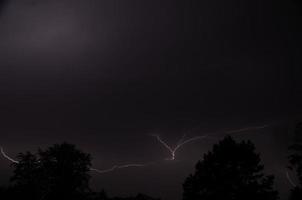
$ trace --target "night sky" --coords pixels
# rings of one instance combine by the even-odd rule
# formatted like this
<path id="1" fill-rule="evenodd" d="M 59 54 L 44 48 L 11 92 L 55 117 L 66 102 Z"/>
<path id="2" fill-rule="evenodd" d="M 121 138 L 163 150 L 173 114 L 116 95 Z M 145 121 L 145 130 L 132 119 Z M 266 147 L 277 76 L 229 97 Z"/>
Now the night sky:
<path id="1" fill-rule="evenodd" d="M 107 169 L 117 164 L 154 162 L 150 166 L 122 169 L 104 174 L 92 173 L 92 186 L 98 189 L 105 188 L 110 195 L 130 195 L 140 192 L 167 200 L 180 200 L 183 180 L 194 170 L 195 163 L 219 140 L 200 140 L 183 147 L 177 154 L 177 161 L 165 161 L 169 153 L 151 134 L 158 134 L 172 146 L 185 132 L 188 138 L 209 133 L 270 124 L 266 129 L 249 131 L 233 136 L 238 139 L 252 139 L 261 155 L 267 171 L 276 175 L 276 186 L 285 198 L 290 186 L 284 174 L 288 146 L 292 141 L 292 127 L 302 117 L 302 52 L 302 7 L 293 0 L 160 0 L 72 0 L 0 0 L 0 143 L 12 157 L 18 153 L 66 141 L 76 145 L 93 156 L 93 167 L 100 169 Z M 10 162 L 0 158 L 0 182 L 5 184 L 11 174 Z"/>

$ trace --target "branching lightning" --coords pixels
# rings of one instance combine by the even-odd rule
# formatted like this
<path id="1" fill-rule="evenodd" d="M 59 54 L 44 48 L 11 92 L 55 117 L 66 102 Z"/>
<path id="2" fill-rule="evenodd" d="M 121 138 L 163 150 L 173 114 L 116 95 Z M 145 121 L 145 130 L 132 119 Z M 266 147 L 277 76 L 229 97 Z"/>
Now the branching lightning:
<path id="1" fill-rule="evenodd" d="M 170 158 L 167 158 L 167 160 L 175 160 L 176 158 L 176 152 L 182 147 L 186 144 L 199 140 L 209 138 L 213 138 L 218 139 L 218 137 L 215 137 L 206 135 L 198 136 L 187 139 L 185 139 L 186 135 L 186 134 L 183 135 L 177 143 L 175 147 L 168 145 L 164 140 L 163 141 L 159 135 L 154 134 L 150 136 L 152 136 L 156 138 L 158 142 L 162 144 L 169 152 L 171 156 Z M 96 168 L 90 167 L 89 170 L 101 174 L 111 172 L 115 170 L 133 167 L 144 167 L 149 165 L 153 163 L 142 164 L 138 164 L 134 163 L 132 164 L 119 165 L 115 165 L 108 169 L 101 170 Z M 265 128 L 269 126 L 270 125 L 262 125 L 264 126 L 259 126 L 243 128 L 235 130 L 225 131 L 223 132 L 229 134 L 239 133 L 252 130 L 256 130 Z M 18 163 L 20 162 L 7 155 L 2 147 L 0 145 L 0 149 L 2 156 L 8 160 L 13 163 Z M 296 186 L 290 177 L 287 171 L 286 173 L 287 179 L 288 179 L 292 186 Z"/>
<path id="2" fill-rule="evenodd" d="M 170 152 L 171 156 L 171 157 L 166 160 L 175 160 L 176 153 L 178 149 L 182 147 L 184 145 L 191 142 L 198 140 L 203 139 L 207 137 L 207 135 L 203 136 L 199 136 L 195 137 L 185 140 L 184 141 L 185 135 L 183 135 L 183 137 L 179 140 L 177 144 L 174 148 L 170 146 L 164 141 L 161 139 L 159 135 L 154 134 L 150 135 L 154 137 Z"/>
<path id="3" fill-rule="evenodd" d="M 171 156 L 171 157 L 166 160 L 175 160 L 177 150 L 181 148 L 184 145 L 191 142 L 198 140 L 209 138 L 214 138 L 218 139 L 218 137 L 208 136 L 209 135 L 198 136 L 185 140 L 185 138 L 186 134 L 185 133 L 174 148 L 170 146 L 164 141 L 161 139 L 159 135 L 155 134 L 152 134 L 150 135 L 154 137 L 170 152 Z M 257 130 L 265 128 L 271 125 L 262 125 L 264 126 L 259 126 L 249 127 L 233 130 L 228 131 L 224 131 L 224 133 L 230 134 L 239 133 L 252 130 Z"/>

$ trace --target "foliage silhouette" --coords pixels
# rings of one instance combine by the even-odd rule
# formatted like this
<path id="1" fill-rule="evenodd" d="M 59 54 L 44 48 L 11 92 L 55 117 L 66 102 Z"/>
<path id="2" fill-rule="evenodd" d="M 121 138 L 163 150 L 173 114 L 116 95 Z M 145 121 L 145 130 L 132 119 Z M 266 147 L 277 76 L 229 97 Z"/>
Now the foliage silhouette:
<path id="1" fill-rule="evenodd" d="M 74 145 L 64 143 L 59 145 L 55 145 L 49 148 L 44 151 L 40 149 L 36 155 L 29 152 L 25 153 L 26 154 L 20 153 L 18 156 L 19 163 L 12 164 L 15 166 L 14 173 L 11 179 L 12 186 L 16 192 L 13 194 L 17 197 L 21 196 L 30 199 L 77 199 L 81 197 L 80 199 L 90 192 L 89 185 L 89 181 L 90 177 L 88 172 L 91 165 L 91 160 L 90 155 L 77 150 Z"/>
<path id="2" fill-rule="evenodd" d="M 220 199 L 229 200 L 273 200 L 278 199 L 278 192 L 273 189 L 274 177 L 272 176 L 265 176 L 263 173 L 264 166 L 260 164 L 260 155 L 255 153 L 255 147 L 250 141 L 237 143 L 232 137 L 228 136 L 221 141 L 213 146 L 213 150 L 204 155 L 204 159 L 196 164 L 195 173 L 190 175 L 185 181 L 183 185 L 184 192 L 183 193 L 183 200 L 222 200 Z"/>
<path id="3" fill-rule="evenodd" d="M 293 200 L 298 200 L 302 199 L 302 123 L 298 123 L 295 129 L 295 144 L 294 144 L 288 148 L 292 152 L 290 156 L 289 157 L 290 169 L 295 171 L 297 175 L 299 182 L 299 183 L 291 192 L 290 199 Z"/>
<path id="4" fill-rule="evenodd" d="M 38 160 L 37 156 L 29 152 L 24 153 L 26 154 L 21 153 L 18 155 L 18 159 L 20 160 L 18 164 L 14 163 L 15 170 L 14 168 L 14 174 L 11 178 L 12 186 L 11 190 L 14 190 L 13 195 L 16 199 L 20 197 L 24 197 L 32 199 L 38 199 L 38 198 L 41 194 L 43 190 L 43 184 L 39 182 L 42 180 L 40 176 L 40 169 Z"/>
<path id="5" fill-rule="evenodd" d="M 121 198 L 117 197 L 113 198 L 109 198 L 104 190 L 100 192 L 94 192 L 90 189 L 89 184 L 90 177 L 89 173 L 91 166 L 91 159 L 90 155 L 78 150 L 74 145 L 66 143 L 61 144 L 56 144 L 44 150 L 39 149 L 37 153 L 34 154 L 30 152 L 20 153 L 17 157 L 19 162 L 12 164 L 14 168 L 13 176 L 10 178 L 10 187 L 0 187 L 0 195 L 1 199 L 18 200 L 22 199 L 39 200 L 90 200 L 158 200 L 142 194 L 140 194 L 135 197 Z"/>

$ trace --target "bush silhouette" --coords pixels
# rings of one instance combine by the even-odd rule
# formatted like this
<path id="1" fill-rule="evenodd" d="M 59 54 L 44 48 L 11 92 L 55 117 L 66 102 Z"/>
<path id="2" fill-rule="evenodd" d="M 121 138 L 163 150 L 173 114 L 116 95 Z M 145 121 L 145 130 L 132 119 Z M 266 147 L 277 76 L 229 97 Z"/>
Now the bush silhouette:
<path id="1" fill-rule="evenodd" d="M 183 186 L 184 191 L 183 194 L 183 200 L 232 200 L 273 200 L 278 199 L 278 193 L 273 188 L 273 184 L 274 176 L 265 176 L 262 171 L 264 167 L 260 163 L 260 155 L 255 153 L 255 148 L 251 141 L 238 143 L 229 136 L 227 136 L 217 144 L 215 144 L 212 151 L 204 155 L 204 159 L 196 164 L 195 173 L 187 178 Z"/>

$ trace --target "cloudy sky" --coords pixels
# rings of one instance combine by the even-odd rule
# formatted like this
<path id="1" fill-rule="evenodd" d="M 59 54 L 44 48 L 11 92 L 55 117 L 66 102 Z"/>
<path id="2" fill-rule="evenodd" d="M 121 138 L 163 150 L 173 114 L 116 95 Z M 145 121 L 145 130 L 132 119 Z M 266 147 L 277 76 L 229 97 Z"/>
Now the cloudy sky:
<path id="1" fill-rule="evenodd" d="M 140 0 L 72 0 L 7 0 L 0 3 L 0 144 L 13 156 L 21 151 L 30 150 L 64 141 L 75 143 L 82 149 L 92 154 L 94 166 L 101 169 L 109 168 L 115 164 L 156 162 L 148 167 L 126 169 L 104 174 L 93 174 L 93 187 L 107 189 L 111 195 L 126 195 L 141 192 L 171 200 L 180 198 L 182 181 L 193 169 L 194 163 L 217 141 L 209 140 L 198 141 L 186 146 L 177 154 L 179 162 L 163 161 L 170 154 L 149 134 L 159 134 L 172 146 L 185 132 L 188 138 L 207 133 L 270 124 L 268 128 L 255 131 L 247 131 L 236 138 L 253 140 L 262 155 L 268 171 L 277 175 L 277 186 L 285 194 L 289 187 L 283 175 L 285 166 L 286 148 L 291 139 L 288 129 L 300 116 L 302 110 L 301 51 L 301 9 L 294 2 L 282 0 L 205 0 L 201 1 L 167 0 L 144 1 Z M 0 171 L 4 183 L 10 173 L 9 162 L 0 159 Z"/>

